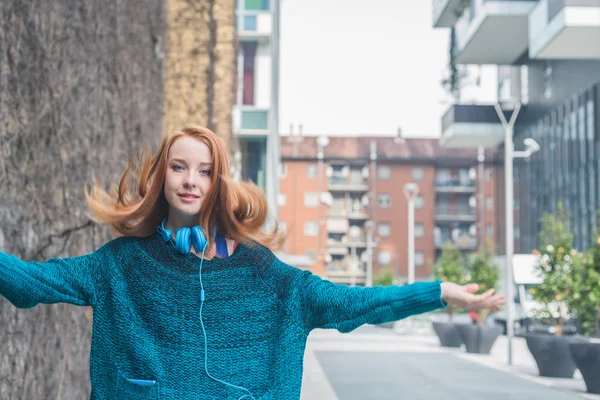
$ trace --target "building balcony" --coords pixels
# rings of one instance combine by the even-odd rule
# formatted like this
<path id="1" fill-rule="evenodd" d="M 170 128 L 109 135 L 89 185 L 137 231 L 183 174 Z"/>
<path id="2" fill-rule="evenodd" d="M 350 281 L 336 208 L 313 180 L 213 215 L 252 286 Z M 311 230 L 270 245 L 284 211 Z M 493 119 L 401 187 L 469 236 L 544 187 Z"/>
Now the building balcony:
<path id="1" fill-rule="evenodd" d="M 477 220 L 476 208 L 466 207 L 458 207 L 454 208 L 446 207 L 437 207 L 435 214 L 435 220 L 439 222 L 472 222 Z"/>
<path id="2" fill-rule="evenodd" d="M 369 190 L 368 184 L 365 180 L 349 179 L 348 177 L 336 176 L 332 176 L 328 178 L 328 190 L 331 191 L 357 192 L 365 192 Z"/>
<path id="3" fill-rule="evenodd" d="M 449 243 L 463 250 L 473 250 L 477 248 L 477 238 L 472 236 L 467 235 L 463 235 L 458 237 L 453 240 L 449 235 L 444 235 L 442 236 L 438 236 L 434 238 L 434 244 L 437 249 L 441 249 Z"/>
<path id="4" fill-rule="evenodd" d="M 337 240 L 328 237 L 327 244 L 328 251 L 331 255 L 340 253 L 334 251 L 339 249 L 358 248 L 367 248 L 367 240 L 366 236 L 357 238 Z M 343 254 L 347 254 L 347 251 L 344 251 Z M 331 250 L 335 252 L 333 253 L 329 252 Z"/>
<path id="5" fill-rule="evenodd" d="M 368 219 L 368 214 L 365 208 L 354 210 L 349 207 L 348 208 L 340 207 L 335 207 L 331 206 L 328 211 L 328 217 L 333 218 L 345 218 L 349 220 L 364 220 Z"/>
<path id="6" fill-rule="evenodd" d="M 457 178 L 453 179 L 443 180 L 436 180 L 435 185 L 436 192 L 443 193 L 473 193 L 476 189 L 475 182 L 471 180 L 468 180 Z"/>
<path id="7" fill-rule="evenodd" d="M 529 15 L 529 57 L 533 59 L 600 59 L 600 0 L 540 0 Z"/>
<path id="8" fill-rule="evenodd" d="M 366 283 L 366 263 L 362 262 L 358 262 L 358 265 L 354 265 L 349 257 L 345 259 L 326 264 L 327 272 L 326 271 L 327 279 L 335 283 L 363 285 Z"/>
<path id="9" fill-rule="evenodd" d="M 528 49 L 528 14 L 538 0 L 471 0 L 469 5 L 455 24 L 456 36 L 456 42 L 455 55 L 457 64 L 490 64 L 507 65 L 514 64 Z"/>
<path id="10" fill-rule="evenodd" d="M 233 129 L 234 133 L 244 136 L 267 136 L 269 132 L 268 130 L 269 126 L 269 109 L 246 105 L 235 105 L 233 109 Z"/>
<path id="11" fill-rule="evenodd" d="M 453 104 L 443 116 L 441 122 L 442 126 L 441 133 L 440 144 L 445 147 L 471 148 L 480 146 L 489 147 L 495 147 L 504 142 L 504 129 L 493 105 Z M 510 118 L 510 112 L 504 112 L 508 121 Z"/>
<path id="12" fill-rule="evenodd" d="M 270 11 L 251 11 L 245 10 L 237 12 L 237 34 L 240 41 L 268 42 L 271 38 L 273 21 L 272 15 Z"/>
<path id="13" fill-rule="evenodd" d="M 462 12 L 461 4 L 461 0 L 433 0 L 432 8 L 433 14 L 433 26 L 437 28 L 445 27 L 452 28 L 460 16 Z"/>

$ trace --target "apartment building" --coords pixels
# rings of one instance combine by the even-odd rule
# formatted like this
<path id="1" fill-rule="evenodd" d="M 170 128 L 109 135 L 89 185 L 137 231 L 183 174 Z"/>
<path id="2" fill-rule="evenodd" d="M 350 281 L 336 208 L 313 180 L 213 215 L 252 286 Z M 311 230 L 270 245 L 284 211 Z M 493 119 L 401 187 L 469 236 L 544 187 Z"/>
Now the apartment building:
<path id="1" fill-rule="evenodd" d="M 292 135 L 282 137 L 282 160 L 280 176 L 279 218 L 288 235 L 282 251 L 288 256 L 307 259 L 306 265 L 315 273 L 334 282 L 355 285 L 368 285 L 382 268 L 391 268 L 399 284 L 407 280 L 408 266 L 408 202 L 402 187 L 409 182 L 415 182 L 420 189 L 415 201 L 414 235 L 415 239 L 415 280 L 428 280 L 431 276 L 433 264 L 445 243 L 451 242 L 464 251 L 473 251 L 487 238 L 495 242 L 496 237 L 498 193 L 495 182 L 502 169 L 494 152 L 488 151 L 485 162 L 479 166 L 476 150 L 444 149 L 435 139 L 405 139 L 397 137 L 318 137 Z"/>
<path id="2" fill-rule="evenodd" d="M 277 204 L 276 200 L 278 191 L 277 167 L 279 163 L 278 101 L 279 39 L 279 0 L 236 0 L 236 8 L 238 48 L 237 59 L 237 87 L 235 103 L 233 110 L 233 131 L 237 141 L 238 147 L 234 154 L 234 162 L 237 178 L 254 182 L 265 191 L 270 207 L 275 217 L 277 213 Z"/>
<path id="3" fill-rule="evenodd" d="M 597 226 L 596 212 L 600 207 L 600 47 L 600 1 L 596 0 L 433 0 L 433 26 L 439 28 L 453 28 L 456 40 L 452 50 L 456 64 L 485 64 L 498 66 L 498 104 L 523 104 L 514 129 L 515 150 L 523 150 L 523 139 L 533 138 L 541 148 L 528 160 L 516 159 L 514 165 L 515 197 L 515 251 L 529 252 L 537 246 L 542 214 L 553 211 L 560 202 L 571 212 L 575 246 L 582 250 L 587 247 Z M 453 104 L 442 118 L 442 136 L 440 141 L 443 146 L 464 147 L 477 145 L 503 149 L 504 130 L 492 104 Z M 505 110 L 508 117 L 512 110 Z"/>

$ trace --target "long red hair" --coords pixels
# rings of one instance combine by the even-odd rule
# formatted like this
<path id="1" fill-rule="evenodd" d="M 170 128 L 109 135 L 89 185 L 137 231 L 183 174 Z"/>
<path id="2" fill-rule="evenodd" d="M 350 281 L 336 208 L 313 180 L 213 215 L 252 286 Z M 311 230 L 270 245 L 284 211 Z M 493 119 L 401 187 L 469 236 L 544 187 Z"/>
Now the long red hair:
<path id="1" fill-rule="evenodd" d="M 228 155 L 218 137 L 208 128 L 197 126 L 188 126 L 164 138 L 155 157 L 149 149 L 142 152 L 138 159 L 131 162 L 121 176 L 118 187 L 113 187 L 109 193 L 102 189 L 99 182 L 90 191 L 85 187 L 85 196 L 91 211 L 90 218 L 98 223 L 110 225 L 117 234 L 124 236 L 146 237 L 155 233 L 158 225 L 167 217 L 169 206 L 164 194 L 164 185 L 169 149 L 176 140 L 184 136 L 192 137 L 206 144 L 212 155 L 211 186 L 203 202 L 198 222 L 205 232 L 211 233 L 211 227 L 216 225 L 220 233 L 230 238 L 243 243 L 253 241 L 273 249 L 278 247 L 282 239 L 275 223 L 272 233 L 263 228 L 268 216 L 268 206 L 265 195 L 259 187 L 249 182 L 234 183 L 230 175 Z M 135 183 L 132 191 L 130 183 Z"/>

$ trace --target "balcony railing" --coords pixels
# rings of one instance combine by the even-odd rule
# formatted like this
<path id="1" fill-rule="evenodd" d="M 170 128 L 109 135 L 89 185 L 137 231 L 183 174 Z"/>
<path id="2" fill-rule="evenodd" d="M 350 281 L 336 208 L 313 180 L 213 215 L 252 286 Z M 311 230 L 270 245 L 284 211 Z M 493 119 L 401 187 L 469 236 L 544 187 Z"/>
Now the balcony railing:
<path id="1" fill-rule="evenodd" d="M 435 216 L 436 220 L 447 221 L 474 221 L 477 217 L 476 209 L 471 207 L 464 206 L 452 208 L 450 207 L 440 207 L 436 208 L 436 212 Z"/>
<path id="2" fill-rule="evenodd" d="M 434 243 L 436 248 L 443 248 L 446 244 L 450 243 L 457 247 L 461 249 L 475 249 L 477 246 L 477 238 L 472 236 L 466 235 L 459 236 L 454 239 L 451 238 L 450 235 L 444 235 L 440 236 L 436 236 L 434 239 Z"/>
<path id="3" fill-rule="evenodd" d="M 435 184 L 437 192 L 473 192 L 475 189 L 475 183 L 472 179 L 456 178 L 450 179 L 438 179 Z"/>
<path id="4" fill-rule="evenodd" d="M 351 176 L 347 177 L 334 175 L 328 178 L 328 189 L 336 191 L 368 191 L 368 182 L 364 179 L 358 179 Z"/>

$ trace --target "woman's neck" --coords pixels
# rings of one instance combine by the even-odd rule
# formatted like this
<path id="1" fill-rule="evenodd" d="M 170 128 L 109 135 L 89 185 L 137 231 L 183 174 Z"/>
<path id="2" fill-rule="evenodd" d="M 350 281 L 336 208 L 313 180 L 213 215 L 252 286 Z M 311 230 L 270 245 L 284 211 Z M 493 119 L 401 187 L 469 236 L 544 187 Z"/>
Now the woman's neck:
<path id="1" fill-rule="evenodd" d="M 180 218 L 176 215 L 172 215 L 167 218 L 167 222 L 165 228 L 174 232 L 182 227 L 186 227 L 191 228 L 194 226 L 198 225 L 198 217 L 186 218 Z"/>

